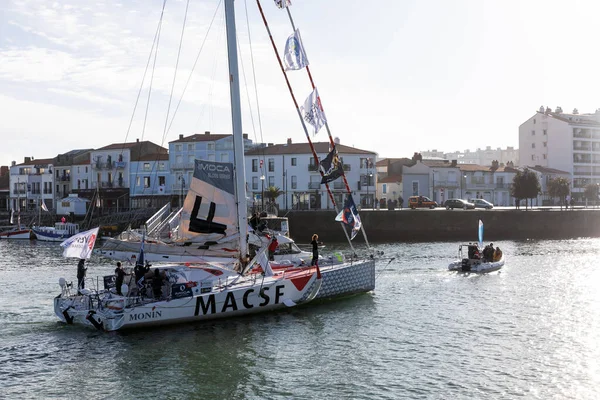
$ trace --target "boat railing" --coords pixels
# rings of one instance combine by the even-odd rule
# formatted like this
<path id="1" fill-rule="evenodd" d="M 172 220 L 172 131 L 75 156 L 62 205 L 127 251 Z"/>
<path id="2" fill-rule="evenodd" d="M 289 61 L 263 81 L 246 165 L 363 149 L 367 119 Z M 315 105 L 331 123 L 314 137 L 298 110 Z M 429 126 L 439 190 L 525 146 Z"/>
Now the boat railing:
<path id="1" fill-rule="evenodd" d="M 165 215 L 167 215 L 170 211 L 170 207 L 171 207 L 170 203 L 166 203 L 162 208 L 146 221 L 146 227 L 148 234 L 152 234 L 160 224 L 163 220 Z"/>

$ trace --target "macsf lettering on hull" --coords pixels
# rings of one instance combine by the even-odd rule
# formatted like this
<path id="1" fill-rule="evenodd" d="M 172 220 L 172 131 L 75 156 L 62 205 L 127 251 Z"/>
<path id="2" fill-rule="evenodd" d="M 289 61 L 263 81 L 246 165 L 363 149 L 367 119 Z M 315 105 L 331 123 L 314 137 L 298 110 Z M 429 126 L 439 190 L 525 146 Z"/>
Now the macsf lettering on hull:
<path id="1" fill-rule="evenodd" d="M 129 321 L 141 321 L 153 319 L 162 317 L 162 311 L 151 311 L 142 313 L 132 314 L 129 315 Z"/>
<path id="2" fill-rule="evenodd" d="M 249 300 L 250 295 L 255 292 L 255 289 L 249 289 L 245 291 L 239 304 L 235 297 L 233 292 L 228 292 L 224 301 L 221 309 L 217 311 L 217 305 L 214 293 L 207 296 L 201 296 L 197 297 L 195 312 L 194 316 L 220 313 L 224 313 L 230 311 L 236 311 L 240 309 L 240 307 L 247 310 L 255 307 L 255 306 L 262 307 L 269 305 L 273 299 L 273 304 L 279 304 L 282 296 L 285 285 L 277 285 L 275 288 L 274 293 L 269 291 L 271 287 L 264 287 L 257 293 L 261 300 L 257 305 L 251 303 Z"/>

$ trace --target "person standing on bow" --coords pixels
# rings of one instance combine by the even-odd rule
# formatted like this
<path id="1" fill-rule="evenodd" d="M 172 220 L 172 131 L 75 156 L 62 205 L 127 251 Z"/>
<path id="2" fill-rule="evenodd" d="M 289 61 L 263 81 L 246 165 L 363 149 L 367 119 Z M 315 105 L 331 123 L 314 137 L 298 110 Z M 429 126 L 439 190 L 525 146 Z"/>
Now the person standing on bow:
<path id="1" fill-rule="evenodd" d="M 116 280 L 115 285 L 117 294 L 123 296 L 121 288 L 123 284 L 124 278 L 126 274 L 122 266 L 121 262 L 117 262 L 117 266 L 115 270 Z"/>
<path id="2" fill-rule="evenodd" d="M 84 289 L 86 272 L 87 268 L 85 266 L 85 259 L 80 259 L 78 263 L 77 269 L 78 289 L 78 294 L 81 294 L 80 289 Z"/>
<path id="3" fill-rule="evenodd" d="M 317 234 L 313 234 L 311 243 L 312 247 L 312 254 L 311 266 L 318 265 L 318 247 L 319 243 L 318 240 L 318 236 Z"/>

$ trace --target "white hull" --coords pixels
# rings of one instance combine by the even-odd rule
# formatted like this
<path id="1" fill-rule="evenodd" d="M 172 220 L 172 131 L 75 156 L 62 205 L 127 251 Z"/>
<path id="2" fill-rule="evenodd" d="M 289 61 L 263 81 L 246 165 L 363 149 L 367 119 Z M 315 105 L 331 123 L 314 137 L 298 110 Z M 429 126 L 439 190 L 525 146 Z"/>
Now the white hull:
<path id="1" fill-rule="evenodd" d="M 190 291 L 189 296 L 178 298 L 174 296 L 159 301 L 147 300 L 138 296 L 132 297 L 124 297 L 105 290 L 82 295 L 70 295 L 65 291 L 54 299 L 55 314 L 65 323 L 83 325 L 105 331 L 110 331 L 156 325 L 164 325 L 199 321 L 220 318 L 226 318 L 276 310 L 301 304 L 312 300 L 317 294 L 321 285 L 321 279 L 316 268 L 295 268 L 291 270 L 277 272 L 273 277 L 252 274 L 242 277 L 210 266 L 199 270 L 211 271 L 212 281 L 190 282 L 175 283 L 176 287 L 192 283 L 196 285 Z M 172 270 L 183 271 L 186 267 L 176 267 Z"/>
<path id="2" fill-rule="evenodd" d="M 32 235 L 31 230 L 27 229 L 24 230 L 8 231 L 0 233 L 0 240 L 7 240 L 5 239 L 12 240 L 18 239 L 21 240 L 30 240 Z"/>
<path id="3" fill-rule="evenodd" d="M 465 272 L 482 273 L 487 273 L 497 271 L 501 269 L 505 263 L 505 259 L 503 255 L 499 261 L 493 262 L 474 263 L 469 266 L 463 266 L 463 260 L 458 260 L 453 262 L 449 264 L 448 269 L 451 271 Z"/>
<path id="4" fill-rule="evenodd" d="M 330 265 L 323 264 L 320 268 L 322 277 L 322 285 L 315 299 L 325 299 L 346 296 L 359 293 L 369 292 L 375 289 L 375 260 L 371 259 L 359 260 Z"/>

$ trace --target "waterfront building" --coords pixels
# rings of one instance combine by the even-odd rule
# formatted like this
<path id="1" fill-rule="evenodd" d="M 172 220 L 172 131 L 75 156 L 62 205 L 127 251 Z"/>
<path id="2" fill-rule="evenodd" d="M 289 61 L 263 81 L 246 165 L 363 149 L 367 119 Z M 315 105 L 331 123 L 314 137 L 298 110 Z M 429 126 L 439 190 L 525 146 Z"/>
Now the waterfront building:
<path id="1" fill-rule="evenodd" d="M 461 198 L 466 199 L 481 198 L 486 200 L 497 206 L 509 206 L 513 204 L 510 192 L 513 179 L 518 170 L 511 165 L 505 166 L 494 161 L 491 167 L 471 164 L 460 164 Z"/>
<path id="2" fill-rule="evenodd" d="M 131 183 L 129 194 L 131 198 L 131 208 L 160 207 L 171 201 L 171 193 L 168 189 L 174 183 L 169 168 L 169 154 L 165 153 L 157 153 L 155 154 L 133 155 L 131 162 L 129 183 Z"/>
<path id="3" fill-rule="evenodd" d="M 83 185 L 88 185 L 90 168 L 89 167 L 90 153 L 93 149 L 83 149 L 79 150 L 72 150 L 66 153 L 57 155 L 54 159 L 54 201 L 49 210 L 54 208 L 58 211 L 58 205 L 60 201 L 71 194 L 75 189 L 79 189 Z M 84 178 L 81 177 L 80 168 L 77 167 L 82 164 L 87 165 L 88 175 Z M 78 174 L 73 174 L 75 168 L 78 168 Z"/>
<path id="4" fill-rule="evenodd" d="M 384 201 L 384 203 L 387 207 L 387 200 L 399 200 L 401 197 L 404 201 L 403 191 L 402 178 L 403 167 L 412 165 L 416 162 L 408 158 L 385 158 L 377 161 L 376 165 L 377 171 L 377 198 Z"/>
<path id="5" fill-rule="evenodd" d="M 0 166 L 0 211 L 10 211 L 10 175 L 8 166 Z"/>
<path id="6" fill-rule="evenodd" d="M 42 159 L 34 159 L 31 157 L 24 157 L 24 162 L 19 164 L 13 161 L 10 170 L 10 208 L 21 211 L 36 210 L 44 204 L 49 209 L 54 208 L 54 198 L 53 189 L 54 185 L 53 172 L 53 165 L 54 161 L 52 158 Z"/>
<path id="7" fill-rule="evenodd" d="M 546 167 L 568 172 L 571 176 L 572 183 L 571 187 L 573 199 L 578 202 L 583 201 L 583 195 L 586 185 L 600 183 L 600 108 L 595 113 L 581 114 L 575 108 L 572 113 L 564 113 L 561 107 L 557 107 L 554 112 L 549 108 L 542 107 L 536 113 L 519 126 L 519 137 L 520 157 L 522 165 Z"/>
<path id="8" fill-rule="evenodd" d="M 180 134 L 178 139 L 173 141 L 169 142 L 169 166 L 172 179 L 166 189 L 167 193 L 183 198 L 186 194 L 193 175 L 195 159 L 211 161 L 228 162 L 233 162 L 233 136 L 230 134 L 213 134 L 206 130 L 203 134 L 195 134 L 188 136 Z M 243 134 L 244 144 L 245 151 L 251 149 L 253 145 L 247 134 Z"/>
<path id="9" fill-rule="evenodd" d="M 446 199 L 457 197 L 457 190 L 460 184 L 460 171 L 456 161 L 445 161 L 417 160 L 412 166 L 404 166 L 402 176 L 403 196 L 406 203 L 409 196 L 426 196 L 442 205 Z"/>
<path id="10" fill-rule="evenodd" d="M 471 164 L 487 166 L 491 166 L 493 161 L 497 161 L 501 164 L 507 165 L 510 161 L 515 165 L 519 165 L 519 150 L 511 146 L 504 148 L 500 148 L 492 149 L 491 146 L 486 146 L 485 149 L 479 148 L 474 151 L 467 149 L 463 151 L 448 152 L 444 153 L 435 149 L 433 150 L 421 151 L 421 154 L 424 160 L 442 159 L 447 160 L 456 160 L 458 164 Z"/>
<path id="11" fill-rule="evenodd" d="M 545 206 L 548 205 L 559 205 L 560 199 L 555 198 L 551 198 L 548 193 L 548 183 L 550 180 L 562 177 L 566 179 L 570 179 L 571 174 L 569 172 L 555 169 L 553 168 L 544 167 L 537 165 L 539 166 L 527 167 L 536 174 L 540 183 L 541 192 L 532 204 Z"/>
<path id="12" fill-rule="evenodd" d="M 267 206 L 267 201 L 263 193 L 270 187 L 277 187 L 283 194 L 276 199 L 277 209 L 333 209 L 334 207 L 327 193 L 325 185 L 321 185 L 321 175 L 308 143 L 293 143 L 289 138 L 286 144 L 267 145 L 266 147 L 257 147 L 245 152 L 245 163 L 247 183 L 247 193 L 253 196 L 254 204 L 258 207 Z M 377 171 L 376 167 L 377 153 L 343 145 L 336 140 L 336 147 L 340 162 L 342 162 L 346 178 L 356 204 L 365 207 L 373 207 L 376 194 L 377 180 Z M 343 179 L 341 178 L 328 184 L 337 205 L 341 209 L 347 192 Z M 320 161 L 331 151 L 329 142 L 317 142 L 313 144 Z"/>

